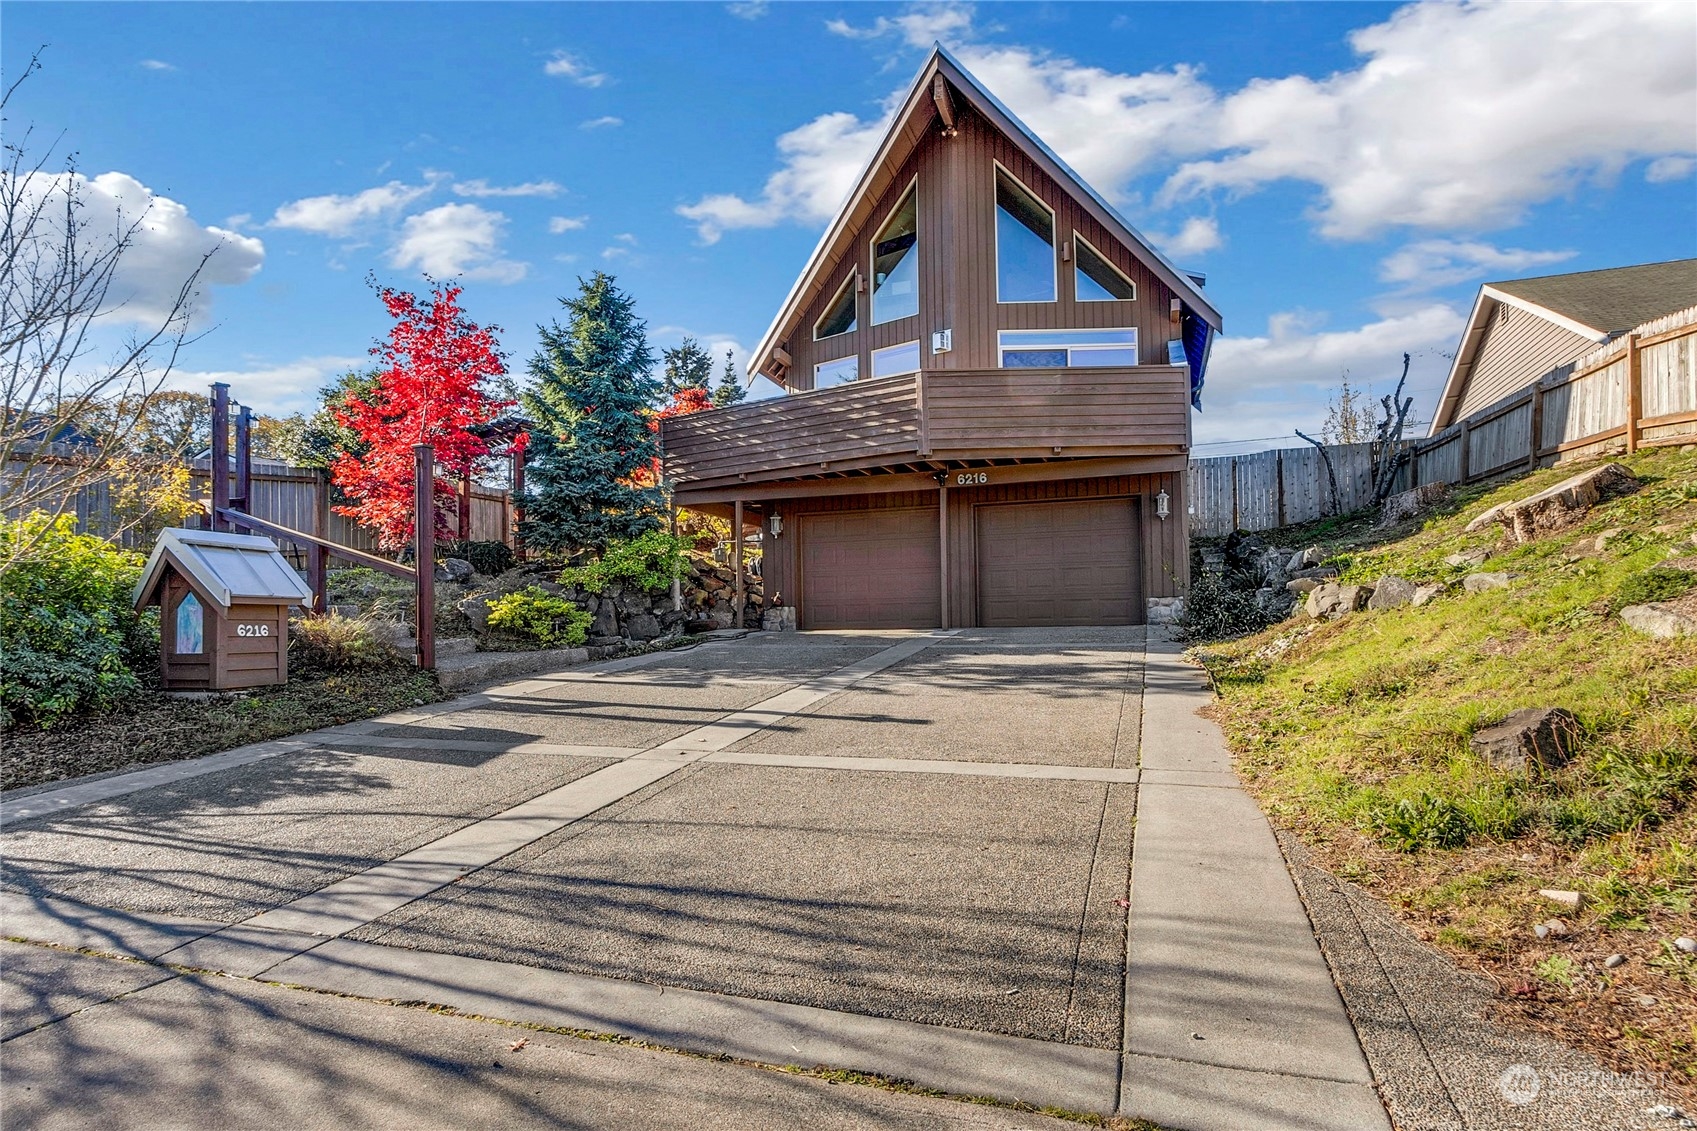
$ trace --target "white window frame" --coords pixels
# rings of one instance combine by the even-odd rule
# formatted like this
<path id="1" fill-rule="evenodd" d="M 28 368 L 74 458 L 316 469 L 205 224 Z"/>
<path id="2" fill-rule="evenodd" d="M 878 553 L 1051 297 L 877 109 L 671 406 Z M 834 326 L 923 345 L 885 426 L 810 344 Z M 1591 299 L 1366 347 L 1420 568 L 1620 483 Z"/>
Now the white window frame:
<path id="1" fill-rule="evenodd" d="M 1140 365 L 1139 337 L 1137 327 L 1105 327 L 1093 328 L 1004 330 L 998 331 L 998 367 L 1017 369 L 1038 367 L 1005 366 L 1005 352 L 1029 349 L 1065 350 L 1067 357 L 1065 368 L 1092 368 L 1075 364 L 1073 358 L 1075 352 L 1087 354 L 1093 352 L 1130 350 L 1133 358 L 1131 365 Z M 1130 343 L 1088 343 L 1077 345 L 1056 344 L 1034 345 L 1004 345 L 1004 336 L 1011 333 L 1080 334 L 1129 333 L 1131 337 Z"/>
<path id="2" fill-rule="evenodd" d="M 923 355 L 920 341 L 916 339 L 873 350 L 871 354 L 870 377 L 874 379 L 907 375 L 918 372 Z M 888 355 L 896 350 L 913 349 L 915 362 L 911 369 L 904 369 L 883 373 L 879 372 L 878 359 L 880 355 Z"/>
<path id="3" fill-rule="evenodd" d="M 813 341 L 820 341 L 850 333 L 856 332 L 859 328 L 858 290 L 855 288 L 858 280 L 858 267 L 850 270 L 843 283 L 833 295 L 820 317 L 815 323 L 813 329 Z M 836 307 L 846 290 L 855 304 L 853 324 L 850 329 L 829 335 L 821 335 L 819 331 L 821 325 Z"/>
<path id="4" fill-rule="evenodd" d="M 1107 255 L 1075 230 L 1072 237 L 1074 242 L 1073 268 L 1075 273 L 1074 286 L 1074 301 L 1079 302 L 1108 302 L 1135 301 L 1137 297 L 1136 283 L 1117 267 Z M 1076 247 L 1080 244 L 1086 247 L 1129 287 L 1132 293 L 1129 298 L 1124 299 L 1112 298 L 1104 299 L 1094 298 L 1087 299 L 1078 297 L 1076 274 L 1083 272 L 1078 263 Z"/>
<path id="5" fill-rule="evenodd" d="M 918 257 L 919 233 L 917 198 L 917 178 L 916 174 L 872 232 L 868 245 L 869 252 L 868 299 L 868 327 L 883 325 L 910 317 L 917 317 L 919 313 L 919 265 L 917 257 L 915 263 L 915 313 L 879 321 L 876 314 L 877 272 L 877 247 L 879 236 L 911 192 L 915 198 L 915 238 L 914 253 Z"/>
<path id="6" fill-rule="evenodd" d="M 995 245 L 995 265 L 997 280 L 997 305 L 1033 305 L 1059 301 L 1058 265 L 1058 214 L 1044 198 L 998 161 L 993 161 L 992 194 L 993 241 Z M 1053 297 L 1046 300 L 1002 300 L 1000 291 L 1001 275 L 1000 264 L 999 223 L 995 223 L 995 213 L 1001 210 L 995 202 L 996 192 L 995 176 L 998 171 L 1018 186 L 1049 213 L 1051 228 L 1050 242 L 1051 252 L 1051 288 Z"/>
<path id="7" fill-rule="evenodd" d="M 859 379 L 858 363 L 859 357 L 859 352 L 817 363 L 814 367 L 814 374 L 813 389 L 834 387 L 838 385 L 851 383 Z M 853 362 L 854 375 L 844 380 L 828 386 L 820 386 L 819 379 L 821 371 L 828 367 L 840 365 L 844 362 Z"/>

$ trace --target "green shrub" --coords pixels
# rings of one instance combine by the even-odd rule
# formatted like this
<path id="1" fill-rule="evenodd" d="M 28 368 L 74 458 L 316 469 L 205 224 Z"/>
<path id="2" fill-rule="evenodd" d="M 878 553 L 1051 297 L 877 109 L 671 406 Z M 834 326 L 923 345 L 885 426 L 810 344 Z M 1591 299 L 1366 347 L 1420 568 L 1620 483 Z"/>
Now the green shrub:
<path id="1" fill-rule="evenodd" d="M 291 620 L 289 646 L 291 674 L 310 677 L 357 671 L 368 671 L 398 664 L 402 658 L 392 643 L 378 633 L 374 625 L 364 618 L 352 618 L 333 613 L 323 617 L 302 617 Z"/>
<path id="2" fill-rule="evenodd" d="M 1615 611 L 1628 606 L 1673 600 L 1697 589 L 1697 571 L 1663 567 L 1654 568 L 1629 575 L 1616 590 L 1611 603 Z"/>
<path id="3" fill-rule="evenodd" d="M 503 542 L 491 541 L 454 540 L 444 543 L 440 548 L 443 556 L 460 558 L 469 561 L 476 573 L 491 577 L 498 576 L 513 567 L 516 559 L 512 549 Z"/>
<path id="4" fill-rule="evenodd" d="M 1380 796 L 1370 801 L 1361 821 L 1362 828 L 1382 841 L 1387 847 L 1410 852 L 1428 847 L 1451 848 L 1464 846 L 1474 830 L 1467 813 L 1453 801 L 1425 790 L 1419 790 L 1399 797 Z"/>
<path id="5" fill-rule="evenodd" d="M 327 578 L 328 603 L 357 606 L 364 615 L 385 620 L 410 622 L 415 619 L 416 590 L 413 582 L 383 574 L 367 567 L 355 567 L 330 571 Z"/>
<path id="6" fill-rule="evenodd" d="M 118 548 L 98 537 L 76 534 L 74 516 L 54 518 L 39 513 L 21 520 L 0 522 L 0 561 L 11 560 L 21 547 L 30 547 L 0 575 L 0 726 L 27 721 L 46 727 L 79 710 L 105 710 L 142 688 L 136 672 L 157 664 L 157 614 L 138 616 L 131 608 L 132 590 L 145 563 L 141 556 Z"/>
<path id="7" fill-rule="evenodd" d="M 1183 639 L 1203 641 L 1226 639 L 1258 631 L 1271 623 L 1266 613 L 1256 602 L 1253 593 L 1235 589 L 1229 586 L 1218 576 L 1202 573 L 1193 582 L 1177 624 Z"/>
<path id="8" fill-rule="evenodd" d="M 562 584 L 573 585 L 593 593 L 604 593 L 616 585 L 645 592 L 656 592 L 669 587 L 675 574 L 683 569 L 685 550 L 692 544 L 691 540 L 673 536 L 666 531 L 654 530 L 630 540 L 610 545 L 599 560 L 564 570 L 560 578 Z"/>
<path id="9" fill-rule="evenodd" d="M 549 594 L 538 586 L 532 586 L 487 602 L 490 608 L 489 625 L 536 641 L 545 647 L 574 647 L 583 644 L 593 617 L 563 598 Z"/>

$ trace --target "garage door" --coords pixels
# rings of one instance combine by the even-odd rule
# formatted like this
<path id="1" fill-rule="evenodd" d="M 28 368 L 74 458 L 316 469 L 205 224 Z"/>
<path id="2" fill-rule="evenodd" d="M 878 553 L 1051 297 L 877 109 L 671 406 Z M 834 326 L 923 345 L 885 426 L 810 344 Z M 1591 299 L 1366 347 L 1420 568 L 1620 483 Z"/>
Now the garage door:
<path id="1" fill-rule="evenodd" d="M 940 620 L 940 557 L 936 510 L 927 507 L 843 512 L 801 517 L 801 628 L 818 629 L 938 627 Z"/>
<path id="2" fill-rule="evenodd" d="M 1021 504 L 986 505 L 976 508 L 980 623 L 987 627 L 1062 625 L 1121 625 L 1143 623 L 1136 513 L 1130 500 L 1124 498 Z"/>

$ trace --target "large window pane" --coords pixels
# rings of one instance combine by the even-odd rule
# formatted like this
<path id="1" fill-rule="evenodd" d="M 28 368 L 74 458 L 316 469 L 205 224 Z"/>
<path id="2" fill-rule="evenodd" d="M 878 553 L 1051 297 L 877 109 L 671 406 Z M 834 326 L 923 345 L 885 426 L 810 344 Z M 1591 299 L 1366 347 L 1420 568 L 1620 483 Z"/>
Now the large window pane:
<path id="1" fill-rule="evenodd" d="M 1005 368 L 1116 367 L 1137 365 L 1136 328 L 1113 329 L 1000 331 L 998 335 L 1001 366 Z"/>
<path id="2" fill-rule="evenodd" d="M 872 323 L 879 324 L 918 314 L 918 269 L 916 215 L 916 192 L 911 188 L 875 239 L 873 250 Z"/>
<path id="3" fill-rule="evenodd" d="M 1078 301 L 1110 301 L 1135 299 L 1135 286 L 1110 263 L 1082 238 L 1075 235 L 1075 282 Z"/>
<path id="4" fill-rule="evenodd" d="M 858 355 L 853 355 L 822 363 L 815 367 L 814 389 L 822 389 L 856 380 L 858 376 Z"/>
<path id="5" fill-rule="evenodd" d="M 914 341 L 874 351 L 871 356 L 872 377 L 877 378 L 917 372 L 920 366 L 920 342 Z"/>
<path id="6" fill-rule="evenodd" d="M 852 331 L 856 328 L 856 295 L 854 289 L 855 276 L 851 274 L 845 282 L 830 306 L 815 327 L 814 336 L 816 340 Z"/>
<path id="7" fill-rule="evenodd" d="M 1050 302 L 1056 299 L 1053 213 L 1034 196 L 998 168 L 996 172 L 998 295 L 999 302 Z"/>

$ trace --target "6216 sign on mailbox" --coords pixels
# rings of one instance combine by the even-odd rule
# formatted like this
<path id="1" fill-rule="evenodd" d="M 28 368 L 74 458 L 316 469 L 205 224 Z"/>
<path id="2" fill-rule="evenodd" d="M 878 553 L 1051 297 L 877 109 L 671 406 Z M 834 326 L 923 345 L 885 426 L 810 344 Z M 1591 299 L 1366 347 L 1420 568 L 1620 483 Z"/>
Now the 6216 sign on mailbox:
<path id="1" fill-rule="evenodd" d="M 236 628 L 236 634 L 240 637 L 270 637 L 272 625 L 265 623 L 237 623 Z"/>

